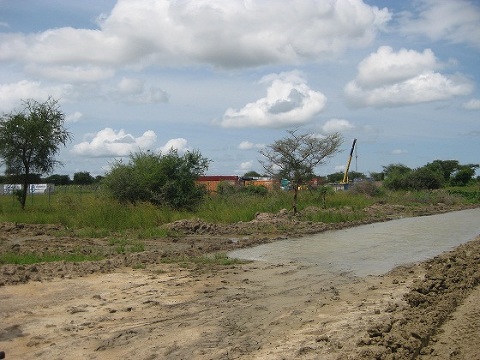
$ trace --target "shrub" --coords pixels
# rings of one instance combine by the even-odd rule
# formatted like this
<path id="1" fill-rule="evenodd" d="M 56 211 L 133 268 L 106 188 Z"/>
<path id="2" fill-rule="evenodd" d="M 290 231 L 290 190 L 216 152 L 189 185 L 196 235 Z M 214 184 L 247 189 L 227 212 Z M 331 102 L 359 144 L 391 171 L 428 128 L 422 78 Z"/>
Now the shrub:
<path id="1" fill-rule="evenodd" d="M 139 152 L 130 156 L 130 161 L 127 165 L 120 161 L 114 164 L 111 171 L 105 177 L 103 181 L 114 198 L 123 203 L 149 202 L 158 206 L 165 206 L 177 210 L 183 209 L 192 210 L 196 208 L 203 199 L 206 192 L 205 188 L 196 185 L 195 180 L 207 170 L 209 161 L 198 152 L 188 152 L 181 156 L 173 149 L 165 155 L 146 152 Z"/>

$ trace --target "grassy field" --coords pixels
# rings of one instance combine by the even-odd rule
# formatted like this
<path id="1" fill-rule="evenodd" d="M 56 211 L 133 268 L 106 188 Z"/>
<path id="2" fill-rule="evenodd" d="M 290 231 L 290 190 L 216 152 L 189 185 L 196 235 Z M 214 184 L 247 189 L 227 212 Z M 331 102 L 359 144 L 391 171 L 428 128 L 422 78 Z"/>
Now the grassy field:
<path id="1" fill-rule="evenodd" d="M 0 264 L 29 264 L 64 260 L 73 262 L 99 260 L 113 253 L 120 254 L 140 252 L 144 250 L 144 239 L 164 238 L 175 235 L 161 225 L 184 219 L 201 219 L 206 222 L 226 224 L 251 221 L 260 212 L 276 213 L 283 209 L 292 210 L 292 193 L 284 192 L 271 192 L 264 196 L 241 193 L 237 193 L 226 196 L 217 195 L 208 197 L 196 212 L 174 211 L 167 208 L 159 208 L 147 203 L 132 205 L 122 205 L 109 197 L 99 189 L 88 187 L 69 186 L 59 187 L 51 195 L 34 195 L 29 197 L 24 211 L 13 195 L 0 196 L 0 222 L 6 222 L 40 224 L 61 224 L 64 230 L 59 232 L 59 236 L 74 236 L 82 238 L 101 238 L 108 239 L 109 254 L 85 254 L 81 252 L 69 254 L 27 254 L 5 253 L 0 255 Z M 305 190 L 299 193 L 297 220 L 328 223 L 336 223 L 361 220 L 368 216 L 364 209 L 374 204 L 396 204 L 414 208 L 430 204 L 442 203 L 447 205 L 480 203 L 480 191 L 477 187 L 416 192 L 388 192 L 378 189 L 357 187 L 348 191 L 328 192 L 324 200 L 321 192 Z M 228 264 L 230 260 L 221 253 L 214 257 L 204 257 L 197 259 L 174 259 L 175 262 L 194 262 Z M 322 211 L 307 211 L 313 207 Z"/>
<path id="2" fill-rule="evenodd" d="M 84 236 L 104 236 L 113 231 L 130 230 L 138 230 L 140 237 L 149 237 L 162 235 L 161 225 L 181 219 L 199 218 L 205 221 L 215 223 L 234 223 L 240 221 L 246 222 L 252 220 L 258 212 L 268 212 L 275 213 L 283 209 L 291 210 L 292 206 L 292 194 L 284 191 L 271 192 L 264 196 L 239 193 L 226 196 L 210 196 L 195 212 L 173 211 L 167 208 L 159 208 L 147 203 L 132 205 L 123 205 L 110 198 L 99 189 L 90 187 L 66 186 L 57 188 L 55 192 L 49 195 L 30 195 L 27 201 L 26 209 L 22 210 L 17 200 L 11 195 L 0 196 L 0 222 L 34 223 L 45 224 L 61 224 L 68 228 L 83 229 Z M 375 203 L 396 204 L 411 206 L 426 204 L 444 203 L 448 205 L 456 203 L 480 203 L 480 189 L 473 187 L 468 188 L 413 192 L 395 192 L 377 191 L 373 196 L 370 192 L 354 190 L 327 193 L 325 205 L 321 193 L 316 191 L 302 191 L 299 195 L 298 208 L 301 220 L 330 223 L 361 219 L 363 209 Z M 302 218 L 302 210 L 311 206 L 325 208 L 322 212 L 310 213 Z M 350 218 L 346 218 L 338 210 L 346 207 L 354 211 L 349 213 Z"/>

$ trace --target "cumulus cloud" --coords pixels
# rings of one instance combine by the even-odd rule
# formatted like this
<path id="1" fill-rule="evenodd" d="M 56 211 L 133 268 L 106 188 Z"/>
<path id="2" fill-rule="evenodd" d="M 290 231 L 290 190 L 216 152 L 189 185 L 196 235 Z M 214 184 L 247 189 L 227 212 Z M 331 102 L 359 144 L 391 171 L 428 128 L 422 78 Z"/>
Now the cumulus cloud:
<path id="1" fill-rule="evenodd" d="M 178 153 L 185 153 L 188 149 L 187 144 L 187 140 L 183 138 L 177 138 L 175 139 L 170 139 L 166 144 L 156 150 L 163 154 L 169 153 L 168 152 L 173 149 L 178 151 Z"/>
<path id="2" fill-rule="evenodd" d="M 261 149 L 265 147 L 265 145 L 263 144 L 255 144 L 251 142 L 247 141 L 243 141 L 238 145 L 238 149 L 242 150 Z"/>
<path id="3" fill-rule="evenodd" d="M 79 121 L 83 116 L 83 114 L 82 113 L 77 111 L 71 114 L 69 114 L 65 117 L 65 121 L 69 123 L 74 123 Z"/>
<path id="4" fill-rule="evenodd" d="M 322 127 L 322 131 L 327 134 L 330 133 L 341 132 L 352 129 L 355 127 L 347 120 L 343 119 L 331 119 L 326 122 Z"/>
<path id="5" fill-rule="evenodd" d="M 480 110 L 480 99 L 472 99 L 467 102 L 463 104 L 463 108 L 467 109 L 468 110 Z"/>
<path id="6" fill-rule="evenodd" d="M 89 140 L 80 143 L 73 146 L 72 153 L 76 155 L 88 157 L 124 157 L 140 150 L 146 150 L 154 144 L 157 138 L 155 132 L 151 130 L 146 131 L 139 137 L 135 137 L 131 134 L 126 133 L 123 129 L 119 130 L 118 132 L 110 128 L 106 128 L 90 136 Z"/>
<path id="7" fill-rule="evenodd" d="M 113 77 L 115 72 L 111 69 L 95 66 L 87 65 L 83 66 L 75 65 L 76 66 L 68 65 L 48 65 L 28 64 L 25 68 L 26 72 L 33 75 L 48 79 L 72 83 L 89 83 L 104 80 Z"/>
<path id="8" fill-rule="evenodd" d="M 226 110 L 221 120 L 216 122 L 225 127 L 235 127 L 239 128 L 248 127 L 255 127 L 278 128 L 302 125 L 311 121 L 313 117 L 324 109 L 326 102 L 326 97 L 320 92 L 314 91 L 308 86 L 306 81 L 299 72 L 294 71 L 292 72 L 269 75 L 263 78 L 261 82 L 269 84 L 266 96 L 254 102 L 246 104 L 243 108 L 239 109 L 230 108 Z"/>
<path id="9" fill-rule="evenodd" d="M 446 1 L 430 0 L 423 0 L 416 3 L 418 11 L 416 17 L 411 13 L 405 13 L 401 23 L 402 24 L 401 31 L 407 34 L 424 35 L 433 40 L 445 40 L 454 43 L 461 43 L 470 45 L 480 49 L 480 38 L 478 35 L 478 31 L 480 24 L 480 6 L 478 2 L 465 0 Z"/>
<path id="10" fill-rule="evenodd" d="M 11 111 L 16 107 L 21 105 L 20 99 L 28 99 L 32 98 L 38 101 L 46 101 L 50 96 L 59 99 L 68 95 L 71 91 L 71 86 L 67 85 L 44 85 L 40 82 L 36 81 L 31 81 L 24 80 L 14 83 L 0 84 L 0 108 L 4 111 Z"/>
<path id="11" fill-rule="evenodd" d="M 132 78 L 123 77 L 118 83 L 116 88 L 111 91 L 114 97 L 119 100 L 127 103 L 140 104 L 145 104 L 164 103 L 169 101 L 169 96 L 167 92 L 158 87 L 150 86 L 152 87 L 147 87 L 144 80 Z"/>
<path id="12" fill-rule="evenodd" d="M 183 1 L 119 0 L 110 13 L 100 19 L 98 29 L 77 29 L 69 27 L 53 29 L 34 34 L 0 33 L 0 60 L 11 60 L 18 63 L 47 65 L 88 66 L 107 68 L 118 66 L 131 65 L 143 67 L 153 64 L 162 65 L 174 65 L 204 63 L 225 68 L 253 66 L 326 58 L 339 54 L 349 47 L 366 46 L 372 42 L 376 34 L 391 18 L 390 11 L 365 4 L 362 0 L 317 1 L 303 0 L 297 1 L 189 0 Z"/>
<path id="13" fill-rule="evenodd" d="M 240 165 L 240 170 L 245 171 L 251 170 L 253 165 L 253 162 L 251 161 L 245 161 L 247 162 L 242 162 Z"/>
<path id="14" fill-rule="evenodd" d="M 370 55 L 359 64 L 357 77 L 346 85 L 344 89 L 347 99 L 352 105 L 359 106 L 387 107 L 392 106 L 397 106 L 450 99 L 455 96 L 470 94 L 474 87 L 471 82 L 460 74 L 447 75 L 434 71 L 442 67 L 431 50 L 427 49 L 421 53 L 413 50 L 402 49 L 395 53 L 391 47 L 383 46 Z"/>

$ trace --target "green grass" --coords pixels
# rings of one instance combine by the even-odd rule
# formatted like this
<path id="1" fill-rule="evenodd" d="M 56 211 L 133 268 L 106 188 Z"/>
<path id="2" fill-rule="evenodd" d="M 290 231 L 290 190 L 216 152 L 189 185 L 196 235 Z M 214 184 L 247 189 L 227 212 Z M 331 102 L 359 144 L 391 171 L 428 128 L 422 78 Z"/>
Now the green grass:
<path id="1" fill-rule="evenodd" d="M 143 243 L 138 241 L 134 241 L 130 239 L 124 238 L 111 238 L 109 241 L 109 245 L 114 247 L 116 253 L 120 254 L 133 253 L 142 252 L 146 249 Z"/>
<path id="2" fill-rule="evenodd" d="M 0 264 L 23 264 L 23 265 L 39 263 L 46 262 L 65 261 L 72 262 L 95 261 L 104 259 L 105 256 L 97 254 L 98 255 L 74 254 L 40 254 L 28 253 L 24 254 L 14 253 L 5 253 L 0 255 Z"/>
<path id="3" fill-rule="evenodd" d="M 139 240 L 149 238 L 162 238 L 176 235 L 161 226 L 179 219 L 199 218 L 207 222 L 224 223 L 246 222 L 252 220 L 258 212 L 276 213 L 282 209 L 292 210 L 292 192 L 270 192 L 264 196 L 239 193 L 226 196 L 209 196 L 195 212 L 181 211 L 173 211 L 167 208 L 159 208 L 147 203 L 132 205 L 123 205 L 112 199 L 100 190 L 86 187 L 74 187 L 58 187 L 54 194 L 29 196 L 25 210 L 21 209 L 17 201 L 11 196 L 0 196 L 0 222 L 35 223 L 43 224 L 52 223 L 65 225 L 65 235 L 70 234 L 83 237 L 94 237 L 101 238 L 115 235 L 128 236 Z M 315 213 L 309 213 L 304 219 L 309 221 L 338 222 L 355 220 L 362 217 L 362 209 L 378 202 L 412 206 L 441 203 L 449 204 L 479 202 L 478 196 L 479 188 L 469 188 L 411 192 L 382 192 L 382 196 L 369 196 L 348 191 L 342 191 L 327 194 L 325 210 L 321 193 L 312 191 L 300 191 L 298 201 L 298 209 L 301 215 L 304 208 L 315 207 L 323 210 Z"/>
<path id="4" fill-rule="evenodd" d="M 116 253 L 121 254 L 140 252 L 146 250 L 143 240 L 170 237 L 179 235 L 161 226 L 176 220 L 198 218 L 207 222 L 218 223 L 226 223 L 247 222 L 254 219 L 256 214 L 260 212 L 276 213 L 283 209 L 291 210 L 293 197 L 291 192 L 270 192 L 264 196 L 241 193 L 232 194 L 227 196 L 209 196 L 195 212 L 181 211 L 173 211 L 167 208 L 159 208 L 147 203 L 132 205 L 121 205 L 97 189 L 86 187 L 57 187 L 56 192 L 50 195 L 42 195 L 28 196 L 25 210 L 21 209 L 17 200 L 11 196 L 0 196 L 0 222 L 51 224 L 62 224 L 65 228 L 57 235 L 108 239 L 110 247 L 106 254 L 84 254 L 77 252 L 70 254 L 30 254 L 8 253 L 0 254 L 0 264 L 30 264 L 55 261 L 70 261 L 75 262 L 99 260 Z M 480 186 L 443 189 L 431 191 L 404 191 L 400 192 L 384 191 L 375 196 L 347 191 L 326 194 L 325 209 L 321 192 L 301 191 L 298 200 L 299 220 L 329 223 L 362 220 L 366 215 L 363 209 L 375 203 L 398 204 L 411 207 L 442 203 L 449 205 L 480 203 Z M 182 264 L 213 265 L 233 265 L 239 260 L 229 258 L 224 254 L 217 254 L 213 256 L 165 258 L 163 262 L 173 262 Z M 280 230 L 272 226 L 272 232 Z"/>

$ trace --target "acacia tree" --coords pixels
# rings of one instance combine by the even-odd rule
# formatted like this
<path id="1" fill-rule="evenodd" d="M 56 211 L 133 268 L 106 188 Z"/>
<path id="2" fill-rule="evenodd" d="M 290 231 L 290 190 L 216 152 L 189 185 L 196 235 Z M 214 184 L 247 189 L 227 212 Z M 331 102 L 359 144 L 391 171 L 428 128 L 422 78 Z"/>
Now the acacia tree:
<path id="1" fill-rule="evenodd" d="M 19 199 L 22 208 L 24 210 L 28 188 L 31 183 L 32 176 L 50 173 L 56 166 L 62 164 L 54 158 L 60 150 L 60 145 L 66 146 L 67 141 L 71 140 L 71 135 L 64 127 L 65 115 L 60 109 L 57 100 L 50 97 L 42 103 L 32 99 L 23 100 L 23 109 L 2 115 L 0 119 L 0 157 L 6 168 L 5 175 L 13 175 L 21 179 L 22 189 Z"/>
<path id="2" fill-rule="evenodd" d="M 267 159 L 264 161 L 260 160 L 260 162 L 267 173 L 270 175 L 288 179 L 291 181 L 294 190 L 293 207 L 294 215 L 297 211 L 298 188 L 309 180 L 315 176 L 314 171 L 317 166 L 324 164 L 326 160 L 338 152 L 340 147 L 343 142 L 343 138 L 338 132 L 324 137 L 319 137 L 309 133 L 298 134 L 296 129 L 287 131 L 289 135 L 282 139 L 276 141 L 259 152 Z"/>

